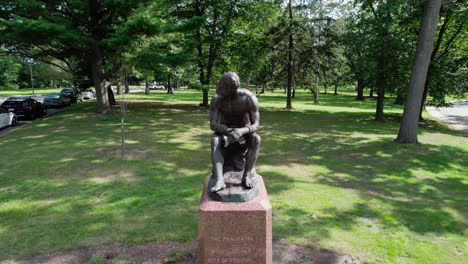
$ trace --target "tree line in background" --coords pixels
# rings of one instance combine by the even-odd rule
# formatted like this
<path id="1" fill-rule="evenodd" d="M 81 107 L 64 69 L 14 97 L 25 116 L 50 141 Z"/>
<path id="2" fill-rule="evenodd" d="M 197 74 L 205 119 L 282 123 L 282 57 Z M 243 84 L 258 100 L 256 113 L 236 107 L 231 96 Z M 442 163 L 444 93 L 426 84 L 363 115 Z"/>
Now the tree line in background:
<path id="1" fill-rule="evenodd" d="M 171 84 L 175 78 L 201 91 L 201 106 L 208 106 L 208 91 L 216 86 L 216 80 L 226 71 L 237 71 L 248 89 L 252 82 L 261 87 L 260 93 L 268 92 L 268 87 L 284 88 L 287 108 L 292 108 L 296 89 L 310 89 L 312 101 L 319 104 L 319 88 L 337 90 L 342 85 L 356 85 L 356 100 L 365 100 L 364 91 L 368 91 L 376 100 L 375 120 L 384 121 L 384 98 L 391 94 L 397 104 L 404 104 L 407 98 L 409 82 L 425 7 L 434 0 L 357 0 L 353 1 L 293 0 L 155 0 L 133 1 L 98 0 L 40 1 L 21 0 L 0 2 L 0 42 L 1 48 L 0 67 L 6 69 L 0 76 L 0 86 L 8 87 L 5 83 L 12 83 L 11 76 L 26 72 L 24 59 L 37 66 L 48 67 L 50 72 L 63 72 L 75 78 L 89 78 L 96 89 L 98 114 L 112 111 L 107 96 L 109 82 L 117 83 L 121 93 L 130 75 L 147 82 L 155 79 L 167 81 L 168 93 L 172 93 Z M 446 97 L 465 95 L 467 84 L 467 5 L 463 0 L 445 0 L 438 9 L 437 24 L 418 112 L 418 117 L 430 97 L 430 104 L 441 106 L 447 105 Z"/>

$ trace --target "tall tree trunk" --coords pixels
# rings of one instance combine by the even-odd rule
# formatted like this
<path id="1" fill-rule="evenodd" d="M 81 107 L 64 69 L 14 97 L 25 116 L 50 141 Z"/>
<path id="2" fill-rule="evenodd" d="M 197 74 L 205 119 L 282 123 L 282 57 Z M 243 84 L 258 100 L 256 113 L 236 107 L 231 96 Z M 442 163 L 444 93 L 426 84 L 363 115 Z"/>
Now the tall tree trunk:
<path id="1" fill-rule="evenodd" d="M 370 98 L 374 98 L 374 88 L 373 84 L 370 88 L 369 97 Z"/>
<path id="2" fill-rule="evenodd" d="M 364 79 L 362 78 L 358 78 L 357 81 L 357 95 L 356 100 L 363 101 L 365 100 L 364 95 Z"/>
<path id="3" fill-rule="evenodd" d="M 293 51 L 294 47 L 293 40 L 293 32 L 292 26 L 293 22 L 292 9 L 292 2 L 293 1 L 289 0 L 288 9 L 289 7 L 289 17 L 290 21 L 289 28 L 289 35 L 288 56 L 288 73 L 287 94 L 287 100 L 286 109 L 292 109 L 292 104 L 291 100 L 292 95 L 291 92 L 293 80 Z"/>
<path id="4" fill-rule="evenodd" d="M 296 90 L 295 86 L 293 86 L 292 93 L 292 98 L 295 98 Z"/>
<path id="5" fill-rule="evenodd" d="M 424 14 L 420 28 L 417 48 L 412 71 L 408 90 L 408 94 L 405 106 L 403 117 L 400 124 L 400 129 L 397 137 L 395 141 L 399 143 L 418 143 L 417 135 L 418 129 L 419 112 L 428 70 L 430 62 L 432 49 L 433 49 L 435 33 L 439 16 L 440 9 L 442 4 L 442 0 L 429 0 L 426 2 Z"/>
<path id="6" fill-rule="evenodd" d="M 202 93 L 203 91 L 203 101 L 201 105 L 199 106 L 208 106 L 208 99 L 209 89 L 207 89 L 203 88 Z"/>
<path id="7" fill-rule="evenodd" d="M 377 100 L 376 107 L 375 120 L 378 121 L 384 121 L 384 109 L 385 87 L 386 78 L 385 67 L 385 63 L 386 63 L 384 55 L 380 55 L 378 58 L 378 67 L 377 88 Z"/>
<path id="8" fill-rule="evenodd" d="M 335 96 L 338 95 L 338 84 L 339 83 L 335 82 L 334 87 L 334 94 Z"/>
<path id="9" fill-rule="evenodd" d="M 125 90 L 125 94 L 129 94 L 130 90 L 129 85 L 129 72 L 128 68 L 125 68 L 124 71 L 124 78 Z"/>
<path id="10" fill-rule="evenodd" d="M 167 76 L 168 80 L 168 85 L 167 94 L 173 94 L 172 81 L 172 74 L 170 71 Z"/>
<path id="11" fill-rule="evenodd" d="M 149 87 L 149 81 L 147 78 L 145 81 L 145 93 L 147 96 L 150 92 Z"/>
<path id="12" fill-rule="evenodd" d="M 102 69 L 103 61 L 103 56 L 98 47 L 93 47 L 94 55 L 91 64 L 92 77 L 96 92 L 96 112 L 99 114 L 106 114 L 111 112 L 111 107 L 108 99 L 107 82 L 103 75 Z M 96 44 L 92 46 L 97 46 Z"/>

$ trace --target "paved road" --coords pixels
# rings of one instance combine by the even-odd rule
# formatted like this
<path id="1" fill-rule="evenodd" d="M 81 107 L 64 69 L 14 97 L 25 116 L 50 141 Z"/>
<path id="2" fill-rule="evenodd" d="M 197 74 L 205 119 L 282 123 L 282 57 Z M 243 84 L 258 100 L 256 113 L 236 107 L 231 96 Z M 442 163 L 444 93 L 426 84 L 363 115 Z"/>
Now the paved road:
<path id="1" fill-rule="evenodd" d="M 468 133 L 468 101 L 460 101 L 456 102 L 452 102 L 453 107 L 426 107 L 426 110 L 433 116 L 443 121 L 448 124 L 452 128 L 458 130 L 464 131 L 464 132 Z"/>

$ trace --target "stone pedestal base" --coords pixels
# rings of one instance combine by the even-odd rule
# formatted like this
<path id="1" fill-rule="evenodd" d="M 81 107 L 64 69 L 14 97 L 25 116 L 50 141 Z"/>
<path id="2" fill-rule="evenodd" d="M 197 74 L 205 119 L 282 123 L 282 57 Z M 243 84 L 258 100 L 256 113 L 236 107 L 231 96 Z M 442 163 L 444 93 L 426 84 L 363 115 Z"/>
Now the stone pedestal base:
<path id="1" fill-rule="evenodd" d="M 259 194 L 256 198 L 248 202 L 234 203 L 215 201 L 208 197 L 206 185 L 204 186 L 199 208 L 198 262 L 199 264 L 218 263 L 247 263 L 272 264 L 272 210 L 262 177 L 258 175 Z"/>

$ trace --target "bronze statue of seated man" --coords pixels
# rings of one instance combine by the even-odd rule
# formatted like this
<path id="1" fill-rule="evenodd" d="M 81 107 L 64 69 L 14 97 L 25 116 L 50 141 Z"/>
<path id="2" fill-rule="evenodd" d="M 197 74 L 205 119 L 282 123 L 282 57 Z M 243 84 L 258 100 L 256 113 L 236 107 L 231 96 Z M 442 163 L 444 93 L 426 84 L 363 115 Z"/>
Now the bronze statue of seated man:
<path id="1" fill-rule="evenodd" d="M 260 143 L 261 139 L 257 132 L 259 125 L 259 110 L 257 98 L 249 90 L 240 88 L 240 80 L 238 75 L 232 72 L 228 72 L 223 75 L 219 82 L 217 89 L 217 94 L 212 98 L 210 108 L 210 126 L 214 133 L 211 139 L 211 156 L 213 168 L 213 172 L 212 177 L 217 181 L 208 191 L 217 192 L 226 188 L 223 175 L 227 170 L 243 171 L 242 178 L 242 185 L 247 189 L 253 188 L 256 183 L 256 173 L 254 167 L 258 156 Z"/>

